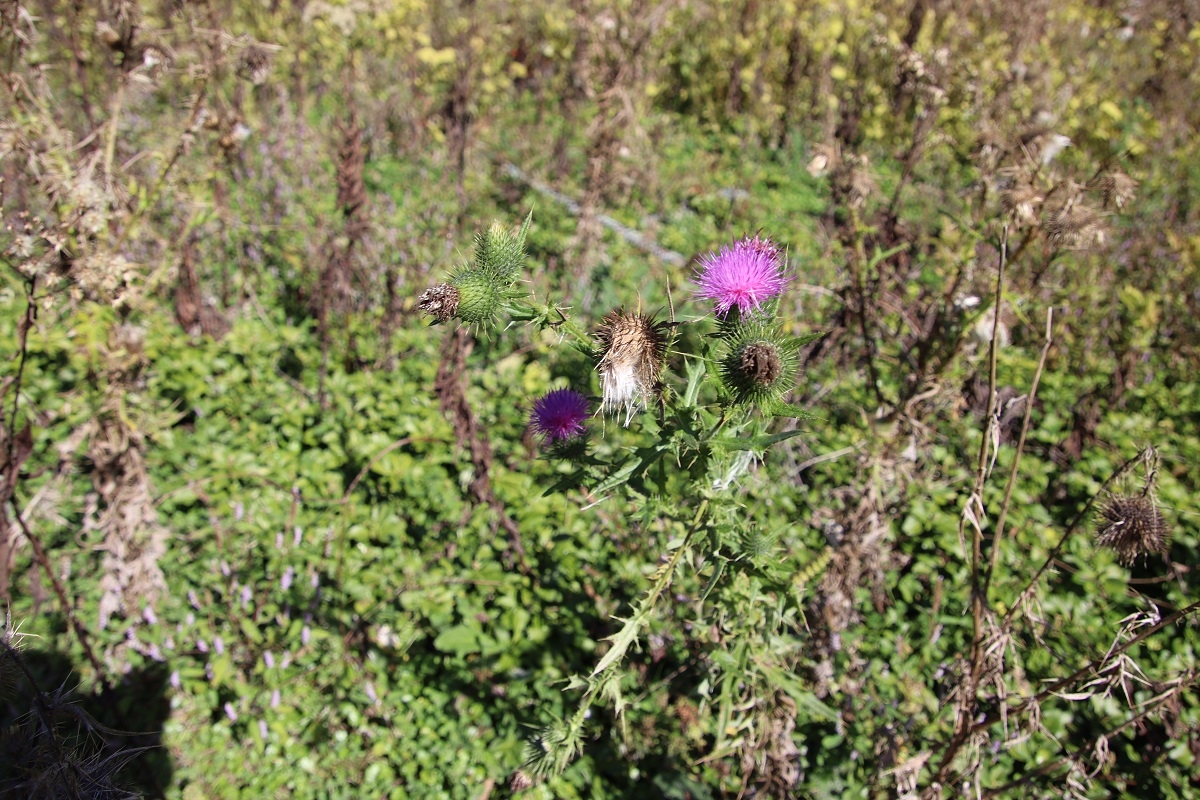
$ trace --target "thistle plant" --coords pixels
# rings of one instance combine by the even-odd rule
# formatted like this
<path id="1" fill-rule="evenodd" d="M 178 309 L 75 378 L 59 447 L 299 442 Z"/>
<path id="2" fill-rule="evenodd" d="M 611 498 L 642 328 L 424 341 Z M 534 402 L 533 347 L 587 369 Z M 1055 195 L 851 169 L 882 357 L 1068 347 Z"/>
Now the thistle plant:
<path id="1" fill-rule="evenodd" d="M 621 494 L 644 501 L 644 513 L 674 533 L 643 593 L 626 615 L 591 672 L 571 679 L 568 687 L 582 693 L 574 714 L 551 721 L 529 742 L 521 779 L 557 775 L 581 753 L 587 741 L 590 710 L 597 705 L 610 706 L 619 717 L 625 706 L 622 694 L 628 655 L 658 616 L 672 583 L 690 567 L 707 572 L 700 604 L 717 618 L 738 612 L 716 588 L 740 572 L 751 572 L 765 565 L 780 536 L 746 511 L 736 486 L 770 447 L 804 432 L 800 428 L 771 433 L 773 418 L 811 418 L 813 414 L 786 401 L 796 384 L 801 347 L 821 334 L 794 335 L 779 302 L 793 275 L 785 251 L 762 234 L 741 239 L 699 259 L 691 295 L 700 313 L 679 320 L 619 308 L 606 313 L 590 332 L 570 319 L 564 306 L 521 295 L 518 286 L 528 219 L 516 235 L 495 224 L 476 240 L 474 261 L 422 295 L 420 305 L 438 323 L 458 320 L 477 329 L 497 323 L 502 313 L 550 331 L 591 358 L 596 374 L 599 414 L 619 418 L 622 426 L 610 434 L 630 446 L 616 449 L 591 447 L 585 422 L 591 405 L 585 393 L 595 387 L 558 388 L 533 401 L 530 428 L 541 436 L 550 457 L 571 463 L 575 472 L 547 491 L 569 492 L 582 487 L 593 500 Z M 734 671 L 714 667 L 713 680 L 726 680 Z M 676 336 L 681 327 L 698 335 Z M 759 636 L 750 629 L 732 636 Z M 786 615 L 802 613 L 796 605 Z"/>

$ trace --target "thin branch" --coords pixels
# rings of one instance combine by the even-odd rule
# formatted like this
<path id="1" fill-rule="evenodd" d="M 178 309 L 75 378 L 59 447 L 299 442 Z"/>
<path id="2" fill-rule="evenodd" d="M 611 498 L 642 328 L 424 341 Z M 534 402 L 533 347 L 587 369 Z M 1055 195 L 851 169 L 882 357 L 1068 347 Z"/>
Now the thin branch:
<path id="1" fill-rule="evenodd" d="M 989 568 L 984 580 L 983 595 L 985 603 L 989 588 L 997 567 L 1001 541 L 1014 487 L 1030 424 L 1036 394 L 1049 350 L 1052 344 L 1052 327 L 1053 307 L 1047 310 L 1046 328 L 1044 343 L 1026 402 L 1025 413 L 1013 462 L 1009 474 L 1004 497 L 992 539 Z"/>
<path id="2" fill-rule="evenodd" d="M 46 552 L 40 541 L 30 530 L 22 517 L 20 509 L 14 496 L 9 499 L 14 517 L 25 536 L 30 543 L 36 560 L 51 583 L 65 614 L 81 645 L 88 660 L 96 671 L 98 677 L 104 676 L 105 672 L 102 662 L 98 659 L 91 646 L 88 632 L 76 616 L 62 584 L 55 574 Z"/>

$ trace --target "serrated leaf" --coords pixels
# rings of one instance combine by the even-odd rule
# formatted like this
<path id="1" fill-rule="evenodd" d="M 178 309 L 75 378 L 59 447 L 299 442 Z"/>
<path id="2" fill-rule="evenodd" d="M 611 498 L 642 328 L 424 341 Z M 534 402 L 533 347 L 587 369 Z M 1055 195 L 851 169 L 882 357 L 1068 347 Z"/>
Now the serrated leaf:
<path id="1" fill-rule="evenodd" d="M 709 440 L 709 445 L 715 449 L 764 451 L 774 445 L 805 433 L 805 430 L 792 430 L 769 435 L 764 435 L 749 437 L 722 437 Z"/>

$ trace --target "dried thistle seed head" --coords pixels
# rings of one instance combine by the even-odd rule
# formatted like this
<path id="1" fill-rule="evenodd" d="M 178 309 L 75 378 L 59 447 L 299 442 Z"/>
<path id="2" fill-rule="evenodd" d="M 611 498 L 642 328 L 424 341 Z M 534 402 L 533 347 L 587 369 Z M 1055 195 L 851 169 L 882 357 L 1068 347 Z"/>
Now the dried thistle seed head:
<path id="1" fill-rule="evenodd" d="M 1129 201 L 1135 197 L 1138 182 L 1120 169 L 1101 175 L 1098 184 L 1105 210 L 1111 207 L 1121 211 Z"/>
<path id="2" fill-rule="evenodd" d="M 1023 182 L 1014 185 L 1000 192 L 1000 199 L 1003 210 L 1016 224 L 1028 226 L 1036 222 L 1036 209 L 1044 201 L 1044 196 L 1031 184 Z"/>
<path id="3" fill-rule="evenodd" d="M 1144 556 L 1154 553 L 1166 553 L 1168 546 L 1170 533 L 1165 520 L 1152 498 L 1148 494 L 1131 496 L 1115 495 L 1107 499 L 1100 508 L 1096 521 L 1096 540 L 1098 545 L 1113 550 L 1119 562 L 1125 565 L 1131 565 L 1138 556 Z"/>
<path id="4" fill-rule="evenodd" d="M 645 405 L 649 397 L 658 393 L 658 376 L 662 369 L 669 340 L 669 323 L 656 321 L 644 315 L 617 310 L 607 313 L 597 331 L 601 356 L 598 366 L 602 388 L 602 409 L 610 414 L 624 407 L 626 414 L 625 426 L 629 424 L 635 410 Z"/>
<path id="5" fill-rule="evenodd" d="M 1048 237 L 1053 245 L 1070 249 L 1082 249 L 1094 244 L 1103 244 L 1105 237 L 1100 215 L 1092 209 L 1081 203 L 1073 202 L 1048 214 L 1044 226 Z"/>
<path id="6" fill-rule="evenodd" d="M 425 290 L 419 299 L 418 304 L 421 309 L 433 317 L 438 322 L 446 322 L 455 316 L 459 305 L 460 297 L 459 291 L 453 286 L 445 283 L 436 285 Z"/>
<path id="7" fill-rule="evenodd" d="M 243 79 L 249 81 L 256 86 L 263 84 L 269 76 L 274 56 L 271 50 L 256 42 L 250 44 L 243 49 L 239 55 L 236 68 L 237 75 Z"/>

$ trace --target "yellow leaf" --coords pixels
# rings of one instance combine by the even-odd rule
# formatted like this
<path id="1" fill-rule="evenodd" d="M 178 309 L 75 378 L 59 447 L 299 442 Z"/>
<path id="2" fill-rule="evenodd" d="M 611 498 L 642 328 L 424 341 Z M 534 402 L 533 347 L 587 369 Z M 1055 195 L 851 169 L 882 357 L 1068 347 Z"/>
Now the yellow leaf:
<path id="1" fill-rule="evenodd" d="M 1104 101 L 1099 104 L 1099 109 L 1105 114 L 1115 121 L 1120 121 L 1123 117 L 1123 113 L 1117 105 L 1111 101 Z"/>
<path id="2" fill-rule="evenodd" d="M 844 81 L 848 76 L 848 72 L 846 68 L 840 65 L 836 65 L 830 70 L 830 74 L 833 79 L 837 81 Z"/>

